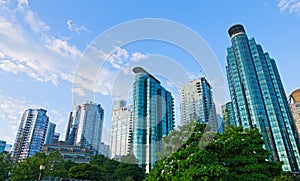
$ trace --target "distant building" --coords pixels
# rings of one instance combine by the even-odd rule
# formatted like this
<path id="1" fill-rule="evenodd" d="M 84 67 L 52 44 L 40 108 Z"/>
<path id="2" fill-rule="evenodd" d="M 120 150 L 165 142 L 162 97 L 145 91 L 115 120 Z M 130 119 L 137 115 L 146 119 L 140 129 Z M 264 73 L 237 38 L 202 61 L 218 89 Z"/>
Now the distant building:
<path id="1" fill-rule="evenodd" d="M 283 161 L 282 169 L 285 171 L 299 172 L 300 162 L 298 135 L 294 133 L 294 122 L 291 114 L 282 82 L 274 59 L 272 59 L 268 53 L 263 51 L 263 48 L 255 42 L 254 38 L 248 39 L 243 25 L 233 25 L 228 31 L 231 40 L 232 46 L 227 48 L 227 64 L 226 68 L 229 87 L 236 126 L 242 126 L 246 129 L 250 129 L 257 128 L 260 132 L 265 142 L 265 148 L 271 152 L 270 161 Z"/>
<path id="2" fill-rule="evenodd" d="M 104 111 L 100 104 L 98 104 L 91 102 L 87 102 L 82 105 L 76 105 L 71 113 L 70 112 L 69 119 L 66 134 L 66 142 L 70 145 L 80 145 L 86 147 L 92 146 L 94 148 L 99 151 L 100 151 L 100 147 L 102 136 L 103 127 Z"/>
<path id="3" fill-rule="evenodd" d="M 102 154 L 103 155 L 107 158 L 111 157 L 110 156 L 110 149 L 109 145 L 107 145 L 102 142 L 101 141 L 100 148 L 100 152 L 99 150 L 98 154 Z"/>
<path id="4" fill-rule="evenodd" d="M 229 102 L 224 105 L 222 105 L 222 112 L 224 123 L 224 125 L 230 126 L 234 126 L 236 125 L 234 115 L 232 106 L 232 102 Z"/>
<path id="5" fill-rule="evenodd" d="M 57 151 L 62 155 L 65 160 L 71 160 L 75 162 L 76 163 L 89 163 L 93 156 L 97 154 L 97 150 L 96 150 L 91 147 L 90 148 L 86 147 L 70 145 L 68 143 L 61 141 L 60 141 L 53 144 L 45 145 L 43 146 L 42 151 L 43 152 L 48 155 L 49 154 L 52 152 Z"/>
<path id="6" fill-rule="evenodd" d="M 55 124 L 51 122 L 50 122 L 48 127 L 46 137 L 45 144 L 50 144 L 54 143 L 53 140 L 56 127 L 56 124 Z"/>
<path id="7" fill-rule="evenodd" d="M 5 152 L 6 142 L 6 141 L 0 140 L 0 152 L 1 154 L 4 150 Z"/>
<path id="8" fill-rule="evenodd" d="M 290 104 L 290 108 L 292 115 L 294 119 L 295 125 L 295 133 L 297 133 L 299 138 L 300 138 L 300 89 L 298 89 L 296 90 L 291 93 L 289 102 Z M 299 141 L 300 143 L 300 140 Z"/>
<path id="9" fill-rule="evenodd" d="M 10 152 L 12 151 L 12 145 L 10 144 L 6 144 L 5 151 Z"/>
<path id="10" fill-rule="evenodd" d="M 133 119 L 132 144 L 133 155 L 138 159 L 138 165 L 144 169 L 147 174 L 154 166 L 157 160 L 157 152 L 162 152 L 163 148 L 162 137 L 166 136 L 173 130 L 175 125 L 174 118 L 174 101 L 172 96 L 170 92 L 166 90 L 156 78 L 152 75 L 140 67 L 135 67 L 132 71 L 136 74 L 135 79 L 133 87 L 133 111 L 132 115 Z"/>
<path id="11" fill-rule="evenodd" d="M 32 156 L 36 153 L 41 151 L 42 146 L 44 143 L 48 126 L 49 122 L 49 117 L 46 115 L 47 111 L 43 109 L 29 109 L 24 112 L 24 113 L 21 120 L 17 134 L 14 146 L 13 153 L 13 160 L 16 162 L 20 161 L 28 157 Z"/>
<path id="12" fill-rule="evenodd" d="M 52 144 L 53 144 L 59 141 L 60 135 L 60 133 L 54 133 L 53 137 L 53 141 Z"/>
<path id="13" fill-rule="evenodd" d="M 127 155 L 130 151 L 132 127 L 132 117 L 131 106 L 126 106 L 126 101 L 120 100 L 122 101 L 115 101 L 114 103 L 112 116 L 111 129 L 110 144 L 111 152 L 111 158 L 118 160 L 122 157 L 121 156 Z"/>
<path id="14" fill-rule="evenodd" d="M 217 131 L 222 134 L 225 130 L 224 120 L 223 119 L 221 115 L 218 114 L 216 115 L 217 119 L 217 124 L 218 122 L 217 126 L 218 130 Z"/>
<path id="15" fill-rule="evenodd" d="M 218 130 L 217 126 L 217 122 L 215 106 L 213 99 L 212 93 L 212 89 L 210 85 L 207 80 L 203 77 L 202 78 L 190 81 L 182 88 L 181 93 L 181 100 L 182 100 L 180 104 L 181 120 L 181 125 L 183 125 L 190 122 L 191 121 L 196 120 L 202 123 L 207 123 L 211 126 L 213 131 L 217 131 Z"/>

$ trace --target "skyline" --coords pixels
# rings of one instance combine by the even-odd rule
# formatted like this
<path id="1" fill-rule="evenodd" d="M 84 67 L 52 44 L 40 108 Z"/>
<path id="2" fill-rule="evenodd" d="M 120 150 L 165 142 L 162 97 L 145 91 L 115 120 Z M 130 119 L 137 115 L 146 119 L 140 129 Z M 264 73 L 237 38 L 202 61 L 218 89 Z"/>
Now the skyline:
<path id="1" fill-rule="evenodd" d="M 81 55 L 90 43 L 100 34 L 111 27 L 130 20 L 145 18 L 162 18 L 178 22 L 190 28 L 199 34 L 211 47 L 220 63 L 221 68 L 225 76 L 226 49 L 230 44 L 227 33 L 228 28 L 232 25 L 238 23 L 243 24 L 250 38 L 255 37 L 257 43 L 263 45 L 264 49 L 276 60 L 285 88 L 287 96 L 294 90 L 300 87 L 300 80 L 295 80 L 300 54 L 298 50 L 300 38 L 297 34 L 300 29 L 300 7 L 296 7 L 299 1 L 285 0 L 278 1 L 273 0 L 238 2 L 240 1 L 222 2 L 212 1 L 203 3 L 195 2 L 182 4 L 177 2 L 170 3 L 166 2 L 141 2 L 136 1 L 132 4 L 114 1 L 107 2 L 101 1 L 89 4 L 69 1 L 62 2 L 58 1 L 44 2 L 20 0 L 16 2 L 1 0 L 0 5 L 0 71 L 2 84 L 0 88 L 0 120 L 3 125 L 0 129 L 0 139 L 5 140 L 10 144 L 14 143 L 17 130 L 21 120 L 22 113 L 28 108 L 46 108 L 51 122 L 57 124 L 57 132 L 61 133 L 61 139 L 65 137 L 65 130 L 68 119 L 68 115 L 73 106 L 72 93 L 73 77 Z M 124 49 L 120 49 L 117 57 L 111 60 L 110 65 L 114 68 L 123 65 L 118 62 L 118 58 L 129 60 L 142 59 L 148 54 L 153 53 L 165 55 L 182 61 L 191 59 L 176 49 L 161 45 L 161 49 L 157 49 L 152 41 L 144 44 L 128 45 Z M 108 95 L 110 85 L 99 87 L 95 101 L 104 107 L 104 115 L 106 130 L 111 130 L 107 127 L 111 117 L 112 104 L 104 95 Z M 198 73 L 191 69 L 191 74 L 198 78 Z M 108 78 L 114 71 L 107 71 Z M 229 100 L 229 93 L 226 87 L 227 100 Z M 68 6 L 68 11 L 64 8 Z M 178 12 L 176 7 L 180 7 Z"/>

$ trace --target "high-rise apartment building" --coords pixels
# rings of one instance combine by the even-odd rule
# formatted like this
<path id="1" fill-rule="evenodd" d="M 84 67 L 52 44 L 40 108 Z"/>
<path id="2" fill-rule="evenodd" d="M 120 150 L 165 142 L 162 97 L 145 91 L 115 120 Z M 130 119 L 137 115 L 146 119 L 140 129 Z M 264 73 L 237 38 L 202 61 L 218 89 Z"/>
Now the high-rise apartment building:
<path id="1" fill-rule="evenodd" d="M 181 102 L 180 106 L 181 118 L 181 125 L 183 125 L 190 122 L 194 120 L 196 120 L 202 123 L 208 123 L 211 127 L 212 125 L 212 131 L 218 131 L 218 125 L 216 115 L 215 105 L 213 99 L 212 93 L 212 89 L 210 85 L 207 80 L 203 77 L 199 79 L 193 80 L 187 83 L 181 90 Z"/>
<path id="2" fill-rule="evenodd" d="M 162 138 L 167 135 L 173 130 L 175 125 L 174 118 L 174 101 L 172 96 L 170 92 L 166 90 L 156 78 L 142 68 L 140 67 L 135 67 L 132 71 L 136 74 L 133 89 L 133 111 L 132 115 L 133 119 L 132 146 L 134 156 L 138 159 L 138 165 L 142 167 L 145 171 L 147 173 L 153 168 L 157 160 L 157 152 L 161 152 L 163 147 Z"/>
<path id="3" fill-rule="evenodd" d="M 29 109 L 24 112 L 20 123 L 15 142 L 13 152 L 13 160 L 16 162 L 20 161 L 28 157 L 33 156 L 36 152 L 40 152 L 45 140 L 47 130 L 49 122 L 49 118 L 46 113 L 47 113 L 47 111 L 43 109 Z"/>
<path id="4" fill-rule="evenodd" d="M 235 121 L 234 114 L 232 106 L 232 102 L 229 102 L 224 105 L 222 105 L 222 112 L 224 123 L 224 125 L 230 126 L 234 126 L 236 125 Z"/>
<path id="5" fill-rule="evenodd" d="M 92 146 L 95 149 L 99 151 L 102 138 L 104 111 L 100 104 L 98 104 L 91 102 L 87 102 L 82 105 L 76 105 L 73 110 L 69 115 L 69 120 L 66 132 L 66 142 L 71 145 L 78 145 L 78 144 L 84 147 Z"/>
<path id="6" fill-rule="evenodd" d="M 120 100 L 122 101 L 115 101 L 114 103 L 112 116 L 111 129 L 110 144 L 110 148 L 111 158 L 115 159 L 120 161 L 121 156 L 127 155 L 130 151 L 131 145 L 132 121 L 132 117 L 131 106 L 126 106 L 126 101 Z"/>
<path id="7" fill-rule="evenodd" d="M 300 89 L 296 89 L 298 90 L 293 91 L 290 96 L 290 108 L 292 115 L 294 119 L 296 132 L 298 133 L 298 138 L 300 138 Z"/>
<path id="8" fill-rule="evenodd" d="M 232 106 L 235 120 L 237 126 L 242 126 L 247 129 L 257 128 L 262 133 L 265 144 L 265 148 L 271 151 L 272 155 L 269 159 L 276 161 L 283 161 L 283 171 L 299 171 L 300 162 L 299 149 L 297 143 L 297 135 L 293 132 L 294 122 L 290 111 L 285 93 L 276 64 L 274 59 L 270 58 L 269 54 L 263 51 L 262 47 L 255 42 L 254 38 L 249 40 L 242 25 L 234 25 L 228 30 L 231 40 L 232 46 L 227 48 L 227 74 L 230 93 L 232 102 Z"/>
<path id="9" fill-rule="evenodd" d="M 56 124 L 55 124 L 51 122 L 50 122 L 48 127 L 46 135 L 45 144 L 53 144 L 53 140 L 56 127 Z"/>

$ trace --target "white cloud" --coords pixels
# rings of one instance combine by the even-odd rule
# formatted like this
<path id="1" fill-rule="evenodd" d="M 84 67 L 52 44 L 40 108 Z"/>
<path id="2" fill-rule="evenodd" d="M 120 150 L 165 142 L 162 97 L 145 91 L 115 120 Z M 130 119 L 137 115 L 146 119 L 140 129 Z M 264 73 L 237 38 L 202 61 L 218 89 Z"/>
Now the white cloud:
<path id="1" fill-rule="evenodd" d="M 47 110 L 48 109 L 43 106 L 35 105 L 35 104 L 30 101 L 29 101 L 24 98 L 15 98 L 10 96 L 6 96 L 0 95 L 0 117 L 1 131 L 1 135 L 6 135 L 1 137 L 0 139 L 3 139 L 7 141 L 7 143 L 13 144 L 14 143 L 17 132 L 22 116 L 23 112 L 27 109 L 31 108 L 36 109 L 43 108 Z M 49 117 L 50 122 L 57 124 L 57 131 L 61 133 L 62 134 L 60 135 L 65 134 L 64 131 L 66 126 L 67 112 L 63 110 L 49 109 L 47 114 Z M 63 138 L 62 136 L 61 139 Z"/>
<path id="2" fill-rule="evenodd" d="M 132 54 L 131 57 L 131 61 L 135 62 L 139 62 L 138 61 L 147 59 L 147 55 L 143 54 L 139 52 L 136 52 Z"/>
<path id="3" fill-rule="evenodd" d="M 71 20 L 68 20 L 67 23 L 68 28 L 70 31 L 74 31 L 78 33 L 79 34 L 80 34 L 84 32 L 86 33 L 90 33 L 90 30 L 89 29 L 82 25 L 80 25 L 75 22 Z"/>
<path id="4" fill-rule="evenodd" d="M 0 6 L 0 59 L 2 59 L 0 63 L 0 69 L 16 74 L 24 73 L 38 81 L 45 82 L 50 82 L 54 85 L 58 85 L 60 80 L 65 80 L 71 82 L 71 78 L 75 71 L 78 60 L 81 53 L 76 47 L 72 45 L 66 40 L 56 36 L 50 32 L 50 28 L 46 23 L 41 20 L 37 14 L 29 9 L 27 0 L 19 0 L 16 9 L 12 9 L 10 5 L 6 5 Z"/>
<path id="5" fill-rule="evenodd" d="M 289 14 L 296 13 L 300 13 L 300 0 L 280 0 L 280 1 L 277 6 L 280 10 L 281 13 L 285 13 Z"/>
<path id="6" fill-rule="evenodd" d="M 99 55 L 101 59 L 108 61 L 113 67 L 117 69 L 121 69 L 121 67 L 124 63 L 129 57 L 128 51 L 119 47 L 114 47 L 114 51 L 110 52 L 104 52 L 101 50 L 99 51 Z"/>
<path id="7" fill-rule="evenodd" d="M 23 9 L 28 7 L 29 3 L 28 0 L 18 0 L 18 5 L 17 5 L 19 9 L 23 10 Z"/>
<path id="8" fill-rule="evenodd" d="M 36 13 L 35 13 L 31 11 L 27 11 L 25 16 L 24 18 L 26 22 L 30 25 L 31 29 L 35 32 L 45 32 L 49 30 L 51 28 L 43 22 Z"/>

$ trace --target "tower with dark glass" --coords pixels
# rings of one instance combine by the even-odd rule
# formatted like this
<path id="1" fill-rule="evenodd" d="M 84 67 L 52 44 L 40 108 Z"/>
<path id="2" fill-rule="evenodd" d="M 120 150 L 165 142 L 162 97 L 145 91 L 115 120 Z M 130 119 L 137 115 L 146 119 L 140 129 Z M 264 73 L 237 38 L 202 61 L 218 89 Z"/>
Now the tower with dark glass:
<path id="1" fill-rule="evenodd" d="M 275 161 L 283 161 L 283 171 L 299 171 L 300 162 L 299 149 L 297 143 L 297 135 L 293 131 L 295 126 L 288 104 L 287 99 L 275 61 L 267 53 L 263 51 L 262 47 L 255 42 L 254 38 L 248 39 L 244 27 L 238 24 L 233 26 L 228 30 L 231 40 L 232 46 L 227 48 L 227 66 L 226 66 L 229 88 L 232 101 L 232 105 L 235 121 L 237 126 L 242 126 L 246 129 L 250 129 L 257 128 L 261 133 L 265 142 L 265 148 L 271 151 L 271 155 L 269 159 Z"/>
<path id="2" fill-rule="evenodd" d="M 140 67 L 137 67 L 132 70 L 136 74 L 133 89 L 133 113 L 132 148 L 133 153 L 138 161 L 138 165 L 144 169 L 147 174 L 154 166 L 157 160 L 157 153 L 163 151 L 162 137 L 166 136 L 173 130 L 175 125 L 174 118 L 174 101 L 172 96 L 170 92 L 166 90 L 156 78 Z"/>

